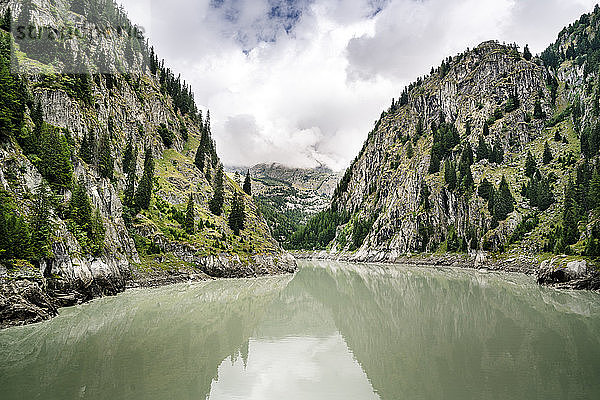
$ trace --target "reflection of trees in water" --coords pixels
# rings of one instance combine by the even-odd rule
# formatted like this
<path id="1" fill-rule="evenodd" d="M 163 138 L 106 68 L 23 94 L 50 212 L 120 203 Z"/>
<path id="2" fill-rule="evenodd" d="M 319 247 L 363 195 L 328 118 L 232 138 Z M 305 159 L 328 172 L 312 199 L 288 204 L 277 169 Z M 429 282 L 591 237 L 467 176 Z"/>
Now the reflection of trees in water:
<path id="1" fill-rule="evenodd" d="M 382 399 L 414 398 L 563 398 L 565 394 L 600 395 L 600 384 L 596 378 L 600 373 L 600 316 L 598 299 L 589 294 L 574 294 L 551 291 L 526 282 L 524 277 L 483 275 L 472 272 L 427 270 L 386 267 L 348 268 L 334 263 L 333 267 L 309 267 L 300 271 L 290 286 L 300 285 L 332 313 L 336 325 Z M 593 312 L 592 318 L 572 312 L 582 305 L 587 313 Z"/>
<path id="2" fill-rule="evenodd" d="M 3 389 L 2 399 L 40 397 L 47 399 L 76 398 L 85 387 L 86 398 L 199 399 L 207 395 L 220 363 L 228 357 L 247 359 L 248 341 L 269 303 L 292 277 L 288 276 L 247 280 L 231 280 L 206 282 L 190 286 L 177 285 L 150 291 L 131 292 L 114 298 L 101 299 L 76 310 L 64 310 L 65 315 L 46 323 L 0 332 L 0 385 Z"/>
<path id="3" fill-rule="evenodd" d="M 522 276 L 485 274 L 450 270 L 368 266 L 325 263 L 303 267 L 296 275 L 250 280 L 225 280 L 131 292 L 112 298 L 100 299 L 78 309 L 63 310 L 63 315 L 49 322 L 0 332 L 0 384 L 3 399 L 40 397 L 47 399 L 77 398 L 83 389 L 87 398 L 198 399 L 206 396 L 223 360 L 240 356 L 247 363 L 249 337 L 283 338 L 290 335 L 325 337 L 339 331 L 382 399 L 415 398 L 597 398 L 600 393 L 600 303 L 596 294 L 561 292 L 539 287 Z"/>

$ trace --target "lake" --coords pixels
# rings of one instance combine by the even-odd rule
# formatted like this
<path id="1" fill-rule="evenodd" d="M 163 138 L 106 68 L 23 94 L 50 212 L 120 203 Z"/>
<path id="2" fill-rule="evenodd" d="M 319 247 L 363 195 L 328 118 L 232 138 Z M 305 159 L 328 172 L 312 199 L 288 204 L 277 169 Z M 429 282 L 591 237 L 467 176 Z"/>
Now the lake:
<path id="1" fill-rule="evenodd" d="M 1 399 L 452 399 L 600 399 L 600 295 L 588 292 L 560 291 L 538 286 L 532 277 L 516 274 L 499 274 L 457 269 L 442 269 L 401 266 L 301 261 L 299 271 L 293 275 L 247 279 L 219 280 L 173 285 L 159 288 L 130 290 L 117 296 L 98 299 L 84 305 L 59 310 L 61 315 L 47 322 L 0 331 L 0 394 Z"/>

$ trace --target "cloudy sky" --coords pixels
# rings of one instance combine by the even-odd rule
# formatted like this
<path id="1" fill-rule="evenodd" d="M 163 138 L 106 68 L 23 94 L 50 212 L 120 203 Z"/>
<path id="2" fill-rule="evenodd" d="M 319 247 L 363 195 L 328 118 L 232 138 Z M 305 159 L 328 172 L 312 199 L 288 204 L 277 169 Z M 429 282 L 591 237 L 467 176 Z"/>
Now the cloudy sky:
<path id="1" fill-rule="evenodd" d="M 556 38 L 558 32 L 585 12 L 591 11 L 597 0 L 168 0 L 121 0 L 133 21 L 144 26 L 159 55 L 192 84 L 199 107 L 211 110 L 212 130 L 221 158 L 226 165 L 251 165 L 261 162 L 278 162 L 292 166 L 309 167 L 324 164 L 334 169 L 344 169 L 358 152 L 378 116 L 402 90 L 404 86 L 438 65 L 442 59 L 490 39 L 529 46 L 537 54 Z"/>

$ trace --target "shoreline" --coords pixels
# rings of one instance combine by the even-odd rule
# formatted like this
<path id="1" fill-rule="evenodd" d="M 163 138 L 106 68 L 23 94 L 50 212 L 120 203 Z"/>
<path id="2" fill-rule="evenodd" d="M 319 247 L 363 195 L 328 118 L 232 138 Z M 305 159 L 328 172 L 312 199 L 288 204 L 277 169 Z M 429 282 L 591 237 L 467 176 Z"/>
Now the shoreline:
<path id="1" fill-rule="evenodd" d="M 560 261 L 568 259 L 565 255 L 555 257 L 544 267 L 545 261 L 541 263 L 534 257 L 523 255 L 501 259 L 493 259 L 482 253 L 470 254 L 420 254 L 404 255 L 392 258 L 388 257 L 381 257 L 381 252 L 370 256 L 363 257 L 347 253 L 332 253 L 325 251 L 292 251 L 289 253 L 299 260 L 324 260 L 359 263 L 373 263 L 395 265 L 430 267 L 455 268 L 493 272 L 518 273 L 534 276 L 540 285 L 557 289 L 594 291 L 600 293 L 600 271 L 596 270 L 591 267 L 584 273 L 578 276 L 569 276 L 561 271 L 567 271 Z M 559 277 L 554 279 L 557 272 Z"/>
<path id="2" fill-rule="evenodd" d="M 11 275 L 5 274 L 0 277 L 0 330 L 14 326 L 21 326 L 48 320 L 58 315 L 60 308 L 83 304 L 97 298 L 117 295 L 129 289 L 160 287 L 178 283 L 206 281 L 220 279 L 253 278 L 294 273 L 297 269 L 296 259 L 289 256 L 289 253 L 283 253 L 277 257 L 260 255 L 255 255 L 255 262 L 246 264 L 225 262 L 218 258 L 202 266 L 173 269 L 132 266 L 120 276 L 95 276 L 88 282 L 70 281 L 60 277 L 46 278 L 37 271 L 17 271 Z"/>

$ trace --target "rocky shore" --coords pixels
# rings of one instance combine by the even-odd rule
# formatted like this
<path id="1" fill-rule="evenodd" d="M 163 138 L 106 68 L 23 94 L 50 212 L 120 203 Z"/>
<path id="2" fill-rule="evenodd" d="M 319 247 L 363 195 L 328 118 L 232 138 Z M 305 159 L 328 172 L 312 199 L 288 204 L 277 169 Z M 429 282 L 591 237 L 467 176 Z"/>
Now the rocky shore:
<path id="1" fill-rule="evenodd" d="M 590 290 L 600 291 L 600 271 L 588 261 L 565 256 L 557 256 L 541 262 L 535 257 L 524 255 L 502 258 L 493 258 L 484 252 L 477 252 L 470 254 L 411 254 L 392 256 L 386 252 L 359 253 L 316 251 L 292 252 L 297 259 L 333 260 L 337 261 L 387 263 L 405 265 L 440 267 L 451 267 L 492 271 L 515 272 L 535 276 L 539 284 L 561 289 Z"/>
<path id="2" fill-rule="evenodd" d="M 44 277 L 44 271 L 28 267 L 10 270 L 0 266 L 0 329 L 12 326 L 34 323 L 49 319 L 57 315 L 60 308 L 84 303 L 98 297 L 115 295 L 129 288 L 144 287 L 156 287 L 175 283 L 223 278 L 242 278 L 289 273 L 293 273 L 297 267 L 295 258 L 287 253 L 257 254 L 249 260 L 243 260 L 235 256 L 225 255 L 197 258 L 196 263 L 177 268 L 159 266 L 155 267 L 140 265 L 122 269 L 117 273 L 102 273 L 107 270 L 105 261 L 98 259 L 83 264 L 94 266 L 85 272 L 80 268 L 74 268 L 79 272 L 69 277 L 56 275 Z"/>

